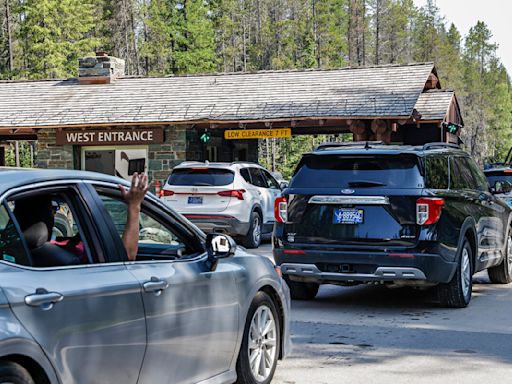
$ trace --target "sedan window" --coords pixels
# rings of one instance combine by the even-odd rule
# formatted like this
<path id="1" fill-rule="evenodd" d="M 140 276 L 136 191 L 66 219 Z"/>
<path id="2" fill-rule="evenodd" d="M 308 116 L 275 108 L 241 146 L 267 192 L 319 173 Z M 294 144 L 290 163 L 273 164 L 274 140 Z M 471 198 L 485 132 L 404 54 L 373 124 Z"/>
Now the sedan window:
<path id="1" fill-rule="evenodd" d="M 137 261 L 151 259 L 174 259 L 186 256 L 193 252 L 187 246 L 185 242 L 181 240 L 179 235 L 165 223 L 150 213 L 147 209 L 143 207 L 139 220 L 139 249 L 137 257 Z M 118 198 L 105 195 L 100 192 L 99 194 L 105 208 L 110 216 L 118 234 L 122 238 L 127 221 L 127 204 Z"/>
<path id="2" fill-rule="evenodd" d="M 2 260 L 12 263 L 24 265 L 30 265 L 28 258 L 19 233 L 17 230 L 15 225 L 11 218 L 7 209 L 4 205 L 0 205 L 0 256 Z"/>
<path id="3" fill-rule="evenodd" d="M 37 267 L 58 267 L 92 263 L 94 258 L 88 245 L 87 237 L 83 227 L 80 223 L 75 206 L 78 202 L 78 198 L 75 192 L 71 190 L 33 194 L 24 194 L 12 197 L 9 201 L 9 205 L 13 207 L 13 214 L 31 256 L 32 266 Z"/>

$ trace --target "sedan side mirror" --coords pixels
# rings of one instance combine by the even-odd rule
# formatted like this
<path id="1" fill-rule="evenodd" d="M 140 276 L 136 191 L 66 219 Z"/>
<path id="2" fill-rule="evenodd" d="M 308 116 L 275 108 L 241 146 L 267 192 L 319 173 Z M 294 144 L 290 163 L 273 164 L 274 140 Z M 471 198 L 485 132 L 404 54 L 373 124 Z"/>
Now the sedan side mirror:
<path id="1" fill-rule="evenodd" d="M 281 190 L 283 190 L 287 188 L 288 188 L 289 184 L 288 182 L 284 181 L 283 181 L 279 183 Z"/>
<path id="2" fill-rule="evenodd" d="M 221 259 L 230 257 L 234 255 L 237 247 L 236 242 L 230 236 L 222 234 L 214 233 L 208 233 L 206 240 L 206 248 L 208 255 L 208 259 L 209 269 L 213 272 L 216 268 L 219 260 Z"/>

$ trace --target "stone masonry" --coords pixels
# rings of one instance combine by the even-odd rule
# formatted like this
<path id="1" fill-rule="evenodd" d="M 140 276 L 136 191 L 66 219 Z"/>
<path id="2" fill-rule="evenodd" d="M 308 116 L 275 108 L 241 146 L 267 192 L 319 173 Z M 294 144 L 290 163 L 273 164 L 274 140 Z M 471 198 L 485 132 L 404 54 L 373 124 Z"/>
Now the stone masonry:
<path id="1" fill-rule="evenodd" d="M 74 169 L 73 156 L 73 145 L 56 145 L 56 129 L 40 129 L 37 134 L 37 140 L 34 165 L 36 167 L 45 169 L 49 168 L 68 169 Z"/>

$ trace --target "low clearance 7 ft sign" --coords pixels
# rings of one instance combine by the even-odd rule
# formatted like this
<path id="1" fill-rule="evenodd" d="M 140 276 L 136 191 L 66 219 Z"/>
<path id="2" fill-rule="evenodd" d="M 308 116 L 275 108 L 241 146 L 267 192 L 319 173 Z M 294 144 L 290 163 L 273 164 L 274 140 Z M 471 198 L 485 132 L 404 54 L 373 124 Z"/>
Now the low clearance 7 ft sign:
<path id="1" fill-rule="evenodd" d="M 163 128 L 133 129 L 128 128 L 126 129 L 96 130 L 65 130 L 57 131 L 56 136 L 56 145 L 96 145 L 119 145 L 154 144 L 163 143 L 164 138 L 163 132 Z"/>
<path id="2" fill-rule="evenodd" d="M 224 133 L 224 138 L 229 140 L 252 139 L 280 138 L 287 138 L 291 137 L 291 128 L 274 128 L 272 129 L 265 129 L 227 130 Z"/>

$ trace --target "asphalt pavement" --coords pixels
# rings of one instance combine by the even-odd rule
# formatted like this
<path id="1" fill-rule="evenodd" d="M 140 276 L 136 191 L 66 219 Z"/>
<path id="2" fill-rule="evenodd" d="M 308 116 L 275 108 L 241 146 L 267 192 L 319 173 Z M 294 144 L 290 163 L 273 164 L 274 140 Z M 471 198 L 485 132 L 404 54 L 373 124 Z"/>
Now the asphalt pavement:
<path id="1" fill-rule="evenodd" d="M 491 285 L 485 272 L 474 276 L 473 299 L 467 309 L 447 309 L 439 307 L 431 291 L 420 291 L 407 288 L 394 289 L 378 286 L 360 286 L 350 287 L 322 286 L 316 299 L 308 302 L 292 301 L 292 328 L 293 354 L 279 364 L 272 384 L 318 383 L 323 384 L 360 383 L 405 384 L 468 383 L 512 384 L 512 285 Z M 254 252 L 271 258 L 271 244 L 265 244 Z"/>

